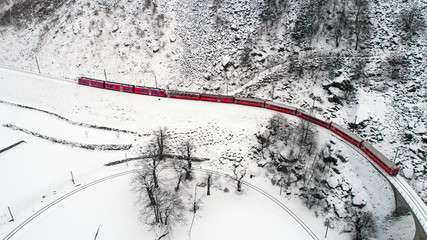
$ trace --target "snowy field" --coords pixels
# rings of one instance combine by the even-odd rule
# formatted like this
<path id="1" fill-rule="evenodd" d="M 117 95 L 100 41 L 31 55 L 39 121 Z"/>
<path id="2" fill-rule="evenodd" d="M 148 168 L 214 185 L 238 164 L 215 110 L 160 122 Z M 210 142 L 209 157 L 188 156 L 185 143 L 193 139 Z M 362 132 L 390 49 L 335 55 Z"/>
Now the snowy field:
<path id="1" fill-rule="evenodd" d="M 260 131 L 274 112 L 264 109 L 224 104 L 167 99 L 123 93 L 81 86 L 73 83 L 0 68 L 0 100 L 5 102 L 0 103 L 0 150 L 22 140 L 27 142 L 0 154 L 0 237 L 4 237 L 21 222 L 47 204 L 69 192 L 94 180 L 133 168 L 134 162 L 106 168 L 105 163 L 138 156 L 150 137 L 151 132 L 166 125 L 171 132 L 172 145 L 177 147 L 182 139 L 189 137 L 194 141 L 197 148 L 195 156 L 210 159 L 198 164 L 194 168 L 210 169 L 232 174 L 232 164 L 223 156 L 236 155 L 245 157 L 256 140 L 254 134 Z M 13 239 L 92 239 L 101 224 L 99 239 L 153 239 L 153 234 L 146 225 L 139 222 L 137 217 L 138 207 L 135 194 L 130 189 L 130 174 L 86 189 L 67 199 L 41 215 L 15 235 Z M 216 189 L 210 197 L 205 197 L 202 208 L 197 213 L 190 237 L 188 223 L 176 228 L 172 239 L 276 239 L 310 239 L 301 227 L 284 211 L 272 202 L 250 189 L 245 187 L 242 194 L 236 194 L 235 183 L 220 179 L 221 187 Z M 367 204 L 367 208 L 373 211 L 381 223 L 380 239 L 388 239 L 394 235 L 396 228 L 390 226 L 397 223 L 386 221 L 393 210 L 394 201 L 391 189 L 387 182 L 379 176 L 369 163 L 334 137 L 329 131 L 319 128 L 319 139 L 337 141 L 336 147 L 351 161 L 340 169 Z M 272 186 L 270 181 L 264 177 L 264 172 L 260 170 L 260 174 L 250 180 L 248 176 L 244 178 L 279 198 L 306 223 L 322 239 L 326 229 L 322 217 L 316 217 L 295 197 L 284 198 L 279 195 L 279 188 Z M 119 151 L 108 151 L 90 150 L 51 142 L 11 128 L 5 128 L 6 123 L 56 139 L 87 144 L 103 144 L 132 145 L 131 149 Z M 74 124 L 47 113 L 16 106 L 9 103 L 24 105 L 54 113 L 73 122 L 89 124 L 124 130 L 132 132 L 101 130 Z M 406 227 L 406 235 L 392 239 L 407 239 L 413 232 L 410 219 L 404 218 L 399 224 Z M 328 229 L 328 239 L 350 239 L 351 235 Z M 256 172 L 253 162 L 246 158 L 241 164 Z M 11 208 L 16 222 L 11 222 L 7 207 Z M 71 170 L 77 185 L 71 182 Z M 229 188 L 231 192 L 220 191 L 225 187 Z M 296 117 L 288 116 L 295 122 Z"/>

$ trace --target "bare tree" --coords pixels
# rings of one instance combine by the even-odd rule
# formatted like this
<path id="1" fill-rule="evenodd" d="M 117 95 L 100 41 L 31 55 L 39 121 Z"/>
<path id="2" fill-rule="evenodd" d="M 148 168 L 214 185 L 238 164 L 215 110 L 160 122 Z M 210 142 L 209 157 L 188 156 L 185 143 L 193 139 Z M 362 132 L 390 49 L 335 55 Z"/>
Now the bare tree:
<path id="1" fill-rule="evenodd" d="M 157 167 L 159 166 L 160 162 L 160 161 L 157 154 L 158 150 L 157 151 L 157 146 L 155 143 L 151 143 L 147 145 L 146 150 L 149 155 L 151 158 L 152 159 L 148 160 L 143 159 L 140 163 L 140 165 L 146 170 L 151 170 L 151 174 L 155 187 L 157 188 L 159 187 L 157 175 Z"/>
<path id="2" fill-rule="evenodd" d="M 209 174 L 207 180 L 207 193 L 208 197 L 210 194 L 210 190 L 212 183 L 212 179 L 211 174 Z"/>
<path id="3" fill-rule="evenodd" d="M 357 50 L 359 46 L 361 39 L 364 38 L 369 37 L 370 30 L 369 11 L 369 4 L 367 0 L 356 0 L 355 4 L 356 4 L 355 28 L 356 41 L 355 46 L 355 50 Z"/>
<path id="4" fill-rule="evenodd" d="M 170 189 L 170 187 L 166 185 L 156 188 L 154 182 L 152 174 L 152 169 L 139 169 L 133 179 L 133 189 L 139 193 L 139 201 L 144 205 L 139 214 L 141 220 L 148 225 L 155 227 L 160 227 L 166 233 L 170 232 L 172 225 L 179 222 L 185 221 L 185 205 L 179 194 Z"/>
<path id="5" fill-rule="evenodd" d="M 132 180 L 133 190 L 139 193 L 139 201 L 144 205 L 140 212 L 140 219 L 144 221 L 147 224 L 162 230 L 159 240 L 169 234 L 171 228 L 174 223 L 180 222 L 185 220 L 184 216 L 185 204 L 178 192 L 169 183 L 174 180 L 170 178 L 170 174 L 164 173 L 165 167 L 167 163 L 164 159 L 165 157 L 166 144 L 168 135 L 166 128 L 162 128 L 154 132 L 154 138 L 147 146 L 145 150 L 151 158 L 147 159 L 142 159 L 140 162 L 140 167 Z"/>
<path id="6" fill-rule="evenodd" d="M 312 155 L 314 149 L 316 149 L 317 145 L 317 135 L 313 128 L 312 127 L 312 122 L 301 119 L 301 121 L 297 131 L 299 132 L 299 142 L 298 140 L 299 146 L 299 154 L 301 157 L 306 154 Z"/>
<path id="7" fill-rule="evenodd" d="M 260 148 L 261 155 L 264 159 L 264 149 L 268 147 L 270 144 L 270 139 L 269 132 L 264 132 L 263 134 L 259 133 L 258 133 L 255 135 L 259 144 L 261 149 Z"/>
<path id="8" fill-rule="evenodd" d="M 174 189 L 175 191 L 176 192 L 180 190 L 180 186 L 188 172 L 187 165 L 187 163 L 179 159 L 173 159 L 173 160 L 170 165 L 172 166 L 177 176 L 177 183 Z"/>
<path id="9" fill-rule="evenodd" d="M 237 191 L 240 192 L 241 192 L 241 181 L 246 174 L 246 169 L 245 169 L 239 164 L 234 164 L 234 168 L 233 172 L 235 177 L 235 179 L 237 182 Z"/>
<path id="10" fill-rule="evenodd" d="M 167 127 L 162 127 L 157 130 L 153 132 L 154 140 L 152 144 L 152 152 L 153 156 L 156 156 L 159 160 L 163 160 L 165 156 L 165 154 L 169 148 L 168 143 L 167 145 L 170 135 L 168 131 Z"/>
<path id="11" fill-rule="evenodd" d="M 424 31 L 426 26 L 424 18 L 423 19 L 422 9 L 415 1 L 410 3 L 408 8 L 401 11 L 399 19 L 404 33 L 403 39 L 406 40 L 411 40 L 413 35 L 418 34 Z"/>
<path id="12" fill-rule="evenodd" d="M 187 165 L 182 168 L 186 171 L 185 175 L 185 179 L 187 180 L 191 179 L 191 174 L 192 162 L 191 157 L 192 159 L 192 155 L 195 149 L 195 147 L 191 139 L 187 139 L 181 143 L 180 150 L 185 159 L 187 163 Z"/>
<path id="13" fill-rule="evenodd" d="M 376 224 L 374 220 L 373 216 L 371 212 L 365 212 L 359 211 L 354 214 L 355 218 L 354 220 L 355 234 L 354 238 L 355 240 L 359 240 L 366 239 L 370 237 L 374 237 L 376 233 Z"/>

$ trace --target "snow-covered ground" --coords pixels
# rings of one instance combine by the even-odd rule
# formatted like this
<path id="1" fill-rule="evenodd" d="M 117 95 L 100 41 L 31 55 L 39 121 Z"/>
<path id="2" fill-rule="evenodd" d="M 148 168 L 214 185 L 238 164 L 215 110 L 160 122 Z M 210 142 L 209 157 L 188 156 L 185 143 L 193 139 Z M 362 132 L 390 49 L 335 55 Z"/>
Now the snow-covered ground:
<path id="1" fill-rule="evenodd" d="M 317 97 L 315 115 L 344 125 L 355 122 L 369 125 L 359 130 L 359 134 L 376 145 L 388 157 L 396 160 L 404 175 L 422 198 L 427 199 L 427 135 L 426 71 L 426 31 L 421 30 L 413 36 L 413 41 L 405 41 L 402 37 L 401 14 L 414 6 L 419 8 L 419 17 L 426 19 L 425 1 L 369 1 L 369 25 L 373 28 L 359 50 L 354 50 L 357 9 L 355 2 L 337 1 L 316 2 L 308 1 L 279 1 L 278 12 L 271 11 L 277 20 L 263 21 L 261 16 L 273 1 L 256 2 L 232 0 L 204 2 L 193 0 L 91 1 L 87 0 L 69 1 L 17 1 L 8 0 L 0 2 L 0 14 L 9 12 L 0 26 L 0 64 L 37 72 L 36 56 L 41 73 L 70 78 L 74 78 L 80 75 L 104 79 L 104 69 L 109 80 L 175 89 L 237 94 L 268 98 L 274 95 L 277 101 L 308 110 L 312 105 L 313 97 Z M 301 44 L 292 37 L 295 24 L 305 9 L 314 9 L 317 3 L 320 16 L 313 21 L 319 23 L 319 31 L 311 40 Z M 355 88 L 355 97 L 351 104 L 345 102 L 342 91 L 332 87 L 329 92 L 322 88 L 325 84 L 342 83 L 343 79 L 349 81 Z M 341 32 L 340 45 L 336 46 L 336 33 Z M 334 96 L 344 104 L 328 102 Z M 73 117 L 70 110 L 68 116 Z"/>
<path id="2" fill-rule="evenodd" d="M 192 137 L 199 148 L 196 155 L 216 159 L 228 148 L 248 148 L 251 138 L 246 137 L 252 135 L 269 116 L 270 111 L 210 103 L 192 102 L 125 94 L 84 87 L 76 84 L 2 70 L 0 79 L 2 100 L 50 111 L 74 121 L 107 126 L 136 131 L 141 134 L 148 133 L 160 126 L 168 126 L 177 142 L 180 135 Z M 134 144 L 129 151 L 94 151 L 58 144 L 1 126 L 1 139 L 0 146 L 5 147 L 22 140 L 27 142 L 1 154 L 0 187 L 1 191 L 0 206 L 5 206 L 1 211 L 0 234 L 4 236 L 33 212 L 74 188 L 69 171 L 73 171 L 76 184 L 82 184 L 125 168 L 124 164 L 114 167 L 105 167 L 103 164 L 116 160 L 137 156 L 140 146 L 146 143 L 147 137 L 134 134 L 126 134 L 74 126 L 49 114 L 1 103 L 1 125 L 12 123 L 17 126 L 52 137 L 93 144 L 101 143 Z M 56 207 L 47 214 L 40 216 L 22 234 L 23 239 L 46 239 L 45 230 L 49 229 L 48 238 L 56 238 L 73 239 L 92 236 L 98 225 L 102 225 L 101 233 L 113 239 L 117 236 L 126 236 L 126 239 L 135 239 L 149 233 L 144 225 L 138 222 L 135 216 L 138 209 L 135 205 L 136 196 L 128 191 L 130 187 L 128 177 L 86 190 Z M 217 237 L 234 239 L 234 236 L 247 236 L 257 240 L 261 236 L 269 236 L 279 240 L 283 234 L 304 238 L 304 232 L 295 229 L 293 221 L 285 212 L 276 210 L 274 204 L 248 190 L 246 194 L 240 196 L 233 193 L 213 193 L 212 200 L 207 201 L 200 212 L 201 220 L 194 223 L 192 239 L 206 239 L 209 235 L 213 240 Z M 187 225 L 177 232 L 176 239 L 187 239 Z M 218 227 L 223 227 L 236 220 L 240 222 L 236 228 L 229 228 L 219 231 Z M 11 208 L 16 222 L 9 222 L 10 218 L 6 206 Z M 212 227 L 219 236 L 206 231 Z M 230 141 L 223 141 L 224 136 L 230 136 Z M 217 222 L 217 218 L 224 218 L 224 221 Z M 261 229 L 269 229 L 268 235 Z M 113 198 L 111 194 L 124 197 Z M 259 220 L 262 215 L 268 219 Z M 216 160 L 207 164 L 215 165 Z M 19 91 L 9 91 L 9 89 L 19 89 Z M 129 229 L 133 232 L 124 235 Z M 322 222 L 318 218 L 317 225 Z M 115 221 L 122 222 L 118 226 Z"/>
<path id="3" fill-rule="evenodd" d="M 75 188 L 71 181 L 70 171 L 72 171 L 77 184 L 84 184 L 108 175 L 131 168 L 124 164 L 108 167 L 103 166 L 109 162 L 137 156 L 149 138 L 148 134 L 159 127 L 167 126 L 172 134 L 172 145 L 177 146 L 184 137 L 191 137 L 197 147 L 196 156 L 211 159 L 195 166 L 232 174 L 232 163 L 227 158 L 234 155 L 244 157 L 242 165 L 253 170 L 255 164 L 245 157 L 256 140 L 254 134 L 261 130 L 273 112 L 268 110 L 235 105 L 170 99 L 128 94 L 81 86 L 73 82 L 67 82 L 1 68 L 0 75 L 0 100 L 32 107 L 55 113 L 72 121 L 137 132 L 137 134 L 95 129 L 74 125 L 49 114 L 0 102 L 1 149 L 22 140 L 27 142 L 0 154 L 0 206 L 5 206 L 0 211 L 0 236 L 5 236 L 18 224 L 43 206 Z M 111 236 L 125 236 L 131 239 L 151 234 L 144 225 L 138 222 L 135 214 L 138 210 L 135 195 L 129 191 L 129 178 L 122 177 L 82 191 L 41 216 L 20 234 L 25 239 L 46 239 L 45 230 L 50 229 L 49 238 L 74 238 L 93 237 L 99 224 L 104 238 Z M 245 189 L 243 194 L 235 194 L 235 184 L 229 181 L 220 182 L 232 191 L 226 193 L 218 191 L 206 198 L 193 226 L 191 239 L 234 239 L 238 236 L 247 239 L 257 239 L 265 237 L 282 240 L 284 236 L 301 240 L 306 235 L 289 215 L 267 200 L 250 189 Z M 388 220 L 393 209 L 393 196 L 389 186 L 372 168 L 368 162 L 356 154 L 338 141 L 336 147 L 352 161 L 340 169 L 366 202 L 369 209 L 375 213 L 380 225 L 380 239 L 387 239 L 395 234 L 394 221 Z M 326 230 L 322 216 L 317 217 L 305 207 L 299 199 L 291 195 L 285 198 L 279 196 L 279 188 L 271 183 L 262 170 L 256 178 L 244 178 L 270 192 L 280 199 L 309 225 L 318 236 L 323 236 Z M 132 149 L 121 151 L 104 151 L 90 150 L 53 143 L 13 129 L 3 127 L 4 124 L 10 124 L 55 138 L 91 144 L 132 144 Z M 175 239 L 188 239 L 188 225 L 176 227 Z M 329 229 L 328 239 L 349 239 L 350 235 Z M 319 138 L 324 141 L 337 140 L 329 131 L 319 128 Z M 412 235 L 411 219 L 402 218 L 407 223 L 406 234 L 400 240 Z M 7 207 L 11 208 L 16 221 L 11 223 Z"/>

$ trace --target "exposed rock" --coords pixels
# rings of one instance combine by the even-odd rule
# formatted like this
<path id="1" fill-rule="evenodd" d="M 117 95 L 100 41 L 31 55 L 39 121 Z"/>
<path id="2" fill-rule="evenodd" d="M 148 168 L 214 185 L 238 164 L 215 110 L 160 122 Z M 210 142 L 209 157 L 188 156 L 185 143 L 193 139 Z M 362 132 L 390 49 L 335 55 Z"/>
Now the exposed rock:
<path id="1" fill-rule="evenodd" d="M 226 68 L 230 65 L 231 57 L 229 56 L 222 56 L 221 63 L 222 61 L 222 65 L 225 69 Z"/>
<path id="2" fill-rule="evenodd" d="M 112 31 L 113 33 L 118 31 L 119 28 L 118 25 L 114 25 Z"/>
<path id="3" fill-rule="evenodd" d="M 425 128 L 424 124 L 419 124 L 412 130 L 415 134 L 420 135 L 422 135 L 426 133 L 426 126 Z"/>
<path id="4" fill-rule="evenodd" d="M 334 203 L 333 205 L 334 211 L 339 218 L 343 218 L 348 216 L 348 213 L 345 207 L 344 208 L 344 203 L 342 202 L 340 203 Z"/>
<path id="5" fill-rule="evenodd" d="M 338 179 L 334 178 L 328 178 L 327 177 L 326 182 L 329 187 L 329 188 L 333 188 L 334 189 L 338 186 L 339 182 Z"/>
<path id="6" fill-rule="evenodd" d="M 323 157 L 323 161 L 326 163 L 334 163 L 332 164 L 337 165 L 337 159 L 331 156 L 328 157 L 324 158 Z"/>
<path id="7" fill-rule="evenodd" d="M 352 205 L 357 207 L 362 208 L 366 205 L 366 200 L 364 196 L 362 195 L 364 194 L 359 193 L 354 196 L 353 195 L 352 201 Z"/>
<path id="8" fill-rule="evenodd" d="M 333 95 L 327 99 L 329 100 L 327 101 L 335 103 L 342 105 L 342 102 L 338 96 L 334 95 Z"/>
<path id="9" fill-rule="evenodd" d="M 405 167 L 407 168 L 402 169 L 402 171 L 401 171 L 404 177 L 408 179 L 409 180 L 411 180 L 413 178 L 414 174 L 414 169 L 409 167 Z"/>

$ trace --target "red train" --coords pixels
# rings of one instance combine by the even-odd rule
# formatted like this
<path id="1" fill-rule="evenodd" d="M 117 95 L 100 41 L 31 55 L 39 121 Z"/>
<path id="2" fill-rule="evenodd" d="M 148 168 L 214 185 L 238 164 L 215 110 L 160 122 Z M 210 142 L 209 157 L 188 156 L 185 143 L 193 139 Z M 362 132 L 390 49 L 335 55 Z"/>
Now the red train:
<path id="1" fill-rule="evenodd" d="M 197 100 L 224 103 L 231 103 L 250 106 L 265 108 L 284 113 L 294 115 L 330 130 L 349 142 L 359 148 L 390 175 L 395 177 L 399 172 L 400 168 L 398 167 L 386 157 L 371 145 L 363 140 L 362 138 L 352 133 L 343 127 L 337 124 L 319 119 L 308 114 L 294 107 L 288 106 L 282 104 L 260 99 L 235 97 L 231 96 L 217 95 L 192 92 L 178 91 L 173 90 L 169 91 L 157 88 L 137 86 L 121 83 L 111 82 L 84 77 L 80 77 L 78 80 L 78 84 L 101 88 L 110 89 L 110 90 L 147 95 L 153 96 L 174 98 L 178 99 Z"/>

